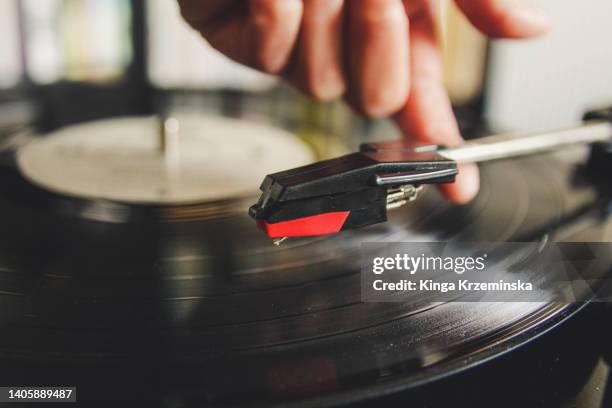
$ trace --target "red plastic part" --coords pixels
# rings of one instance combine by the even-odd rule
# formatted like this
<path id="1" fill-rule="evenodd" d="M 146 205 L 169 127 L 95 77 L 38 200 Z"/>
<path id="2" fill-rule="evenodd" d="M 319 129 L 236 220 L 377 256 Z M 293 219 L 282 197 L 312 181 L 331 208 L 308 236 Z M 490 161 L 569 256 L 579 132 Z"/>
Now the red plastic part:
<path id="1" fill-rule="evenodd" d="M 261 229 L 271 238 L 294 237 L 316 236 L 332 234 L 340 231 L 349 215 L 349 211 L 344 212 L 332 212 L 270 224 L 263 220 L 257 220 L 257 226 Z"/>

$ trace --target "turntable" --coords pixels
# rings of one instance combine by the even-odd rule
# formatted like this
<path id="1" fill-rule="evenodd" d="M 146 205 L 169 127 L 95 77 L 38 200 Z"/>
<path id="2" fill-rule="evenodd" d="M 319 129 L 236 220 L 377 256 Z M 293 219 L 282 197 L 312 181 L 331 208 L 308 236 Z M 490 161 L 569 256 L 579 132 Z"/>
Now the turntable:
<path id="1" fill-rule="evenodd" d="M 482 166 L 482 191 L 473 203 L 454 207 L 429 187 L 410 205 L 389 213 L 389 222 L 332 235 L 291 239 L 276 247 L 256 228 L 247 212 L 263 176 L 323 158 L 291 133 L 265 125 L 210 116 L 177 118 L 124 118 L 77 125 L 43 137 L 22 135 L 4 152 L 0 175 L 0 225 L 4 237 L 0 242 L 0 384 L 68 384 L 77 386 L 79 400 L 148 400 L 170 406 L 276 405 L 281 406 L 393 405 L 444 406 L 457 397 L 477 405 L 521 406 L 524 396 L 509 387 L 509 379 L 534 401 L 567 401 L 564 393 L 584 385 L 604 340 L 597 330 L 605 317 L 599 305 L 590 305 L 587 297 L 578 302 L 418 302 L 370 303 L 361 301 L 359 256 L 361 242 L 545 242 L 558 241 L 609 242 L 612 238 L 612 220 L 607 218 L 601 189 L 584 177 L 585 147 L 575 147 L 558 154 L 489 163 Z M 575 372 L 574 383 L 562 382 L 567 369 Z M 605 278 L 609 269 L 590 272 Z"/>

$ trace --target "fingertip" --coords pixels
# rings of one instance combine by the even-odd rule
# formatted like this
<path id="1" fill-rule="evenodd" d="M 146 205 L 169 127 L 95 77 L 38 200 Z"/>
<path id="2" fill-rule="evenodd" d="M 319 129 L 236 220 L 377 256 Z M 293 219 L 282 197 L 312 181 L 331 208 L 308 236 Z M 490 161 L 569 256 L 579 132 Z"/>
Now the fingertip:
<path id="1" fill-rule="evenodd" d="M 382 87 L 374 91 L 370 91 L 361 101 L 358 109 L 365 115 L 372 118 L 380 118 L 390 116 L 399 112 L 406 103 L 409 95 L 409 89 L 406 85 L 406 92 L 401 92 L 397 89 L 389 89 L 392 87 Z"/>
<path id="2" fill-rule="evenodd" d="M 454 183 L 440 185 L 440 188 L 445 196 L 452 202 L 456 204 L 463 205 L 468 203 L 474 199 L 478 194 L 480 187 L 480 179 L 478 166 L 474 164 L 459 165 L 459 172 Z"/>
<path id="3" fill-rule="evenodd" d="M 324 79 L 320 80 L 310 86 L 308 92 L 310 94 L 317 100 L 322 102 L 326 102 L 335 100 L 340 98 L 345 93 L 346 87 L 344 82 L 341 77 L 336 77 L 338 78 Z"/>
<path id="4" fill-rule="evenodd" d="M 321 73 L 321 75 L 315 74 L 316 77 L 309 76 L 310 72 L 304 72 L 307 70 L 299 69 L 287 75 L 289 82 L 301 92 L 320 102 L 328 102 L 337 100 L 345 94 L 346 90 L 346 85 L 343 77 L 334 73 Z"/>
<path id="5" fill-rule="evenodd" d="M 359 112 L 374 118 L 388 116 L 400 110 L 406 103 L 410 90 L 410 68 L 409 23 L 403 4 L 401 0 L 361 0 L 350 3 L 348 24 L 350 41 L 347 66 L 351 102 Z"/>
<path id="6" fill-rule="evenodd" d="M 486 35 L 493 38 L 505 38 L 514 39 L 531 38 L 546 33 L 551 27 L 551 20 L 549 14 L 542 8 L 531 4 L 527 4 L 520 1 L 500 0 L 455 0 L 459 7 L 474 26 Z"/>
<path id="7" fill-rule="evenodd" d="M 304 8 L 302 25 L 294 62 L 291 69 L 288 73 L 293 84 L 301 91 L 319 101 L 325 102 L 335 100 L 343 96 L 346 91 L 346 84 L 343 67 L 343 22 L 344 0 L 304 0 Z"/>
<path id="8" fill-rule="evenodd" d="M 552 26 L 552 22 L 549 14 L 542 8 L 532 5 L 521 5 L 523 6 L 510 8 L 508 19 L 514 20 L 507 24 L 507 25 L 516 27 L 511 34 L 514 34 L 514 37 L 519 38 L 528 38 L 538 36 L 544 34 L 550 30 Z"/>

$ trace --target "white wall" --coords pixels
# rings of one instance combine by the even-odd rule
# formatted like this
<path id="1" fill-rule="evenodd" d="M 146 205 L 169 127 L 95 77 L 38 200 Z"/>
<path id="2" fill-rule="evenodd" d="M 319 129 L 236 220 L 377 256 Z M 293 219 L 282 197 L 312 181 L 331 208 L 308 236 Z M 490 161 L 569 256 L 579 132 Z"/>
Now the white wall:
<path id="1" fill-rule="evenodd" d="M 205 42 L 197 32 L 190 27 L 181 17 L 178 5 L 176 0 L 151 0 L 147 4 L 149 30 L 148 35 L 149 43 L 148 58 L 150 66 L 148 74 L 153 83 L 157 86 L 164 88 L 178 87 L 215 89 L 220 88 L 230 88 L 246 90 L 264 90 L 270 87 L 275 83 L 274 79 L 238 64 L 230 60 L 218 52 Z"/>
<path id="2" fill-rule="evenodd" d="M 17 21 L 17 0 L 0 0 L 0 88 L 9 88 L 15 86 L 22 76 L 21 58 L 19 48 L 19 35 Z"/>
<path id="3" fill-rule="evenodd" d="M 486 97 L 486 115 L 496 124 L 503 128 L 521 130 L 538 129 L 568 125 L 580 119 L 584 110 L 589 107 L 612 104 L 612 0 L 589 0 L 585 1 L 563 0 L 536 0 L 551 13 L 554 25 L 552 32 L 543 38 L 526 42 L 512 41 L 493 42 Z"/>

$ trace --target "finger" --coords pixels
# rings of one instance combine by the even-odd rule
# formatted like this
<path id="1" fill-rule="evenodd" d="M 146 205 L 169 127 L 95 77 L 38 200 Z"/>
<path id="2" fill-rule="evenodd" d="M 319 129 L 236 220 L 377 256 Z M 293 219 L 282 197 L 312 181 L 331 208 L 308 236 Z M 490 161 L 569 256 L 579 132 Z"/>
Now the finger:
<path id="1" fill-rule="evenodd" d="M 214 16 L 207 15 L 204 19 L 190 18 L 186 14 L 195 9 L 194 0 L 190 0 L 185 3 L 183 13 L 191 24 L 195 28 L 208 40 L 211 45 L 229 57 L 239 62 L 268 73 L 278 73 L 286 67 L 297 39 L 302 15 L 303 6 L 301 0 L 255 0 L 232 2 L 232 7 L 228 7 L 222 12 Z M 206 6 L 205 2 L 201 0 L 202 7 Z"/>
<path id="2" fill-rule="evenodd" d="M 404 133 L 425 142 L 446 146 L 453 146 L 461 144 L 463 140 L 460 134 L 448 95 L 443 84 L 443 71 L 442 62 L 435 36 L 431 6 L 427 5 L 416 15 L 412 18 L 410 31 L 411 43 L 411 66 L 412 84 L 410 96 L 405 106 L 395 117 L 398 124 Z M 461 166 L 455 183 L 440 186 L 443 192 L 451 201 L 458 203 L 467 203 L 477 194 L 479 187 L 478 168 L 474 165 Z"/>
<path id="3" fill-rule="evenodd" d="M 350 85 L 350 101 L 357 109 L 370 116 L 376 117 L 385 116 L 398 111 L 406 101 L 409 91 L 409 54 L 408 19 L 401 0 L 352 0 L 348 3 L 349 9 L 349 35 L 348 66 Z"/>
<path id="4" fill-rule="evenodd" d="M 540 8 L 514 0 L 455 0 L 458 6 L 474 26 L 488 36 L 498 38 L 524 38 L 536 36 L 545 33 L 550 27 L 550 21 L 547 14 Z"/>
<path id="5" fill-rule="evenodd" d="M 459 172 L 454 183 L 444 184 L 440 184 L 439 187 L 446 198 L 450 201 L 457 204 L 466 204 L 473 200 L 477 195 L 480 188 L 480 178 L 478 165 L 473 164 L 463 164 L 458 167 Z"/>
<path id="6" fill-rule="evenodd" d="M 330 100 L 335 99 L 343 95 L 345 90 L 345 83 L 342 65 L 342 40 L 344 0 L 304 0 L 304 8 L 301 31 L 296 53 L 295 65 L 290 75 L 293 83 L 302 91 L 320 100 Z"/>
<path id="7" fill-rule="evenodd" d="M 178 0 L 181 13 L 184 19 L 193 26 L 205 24 L 227 12 L 232 3 L 225 0 Z"/>

